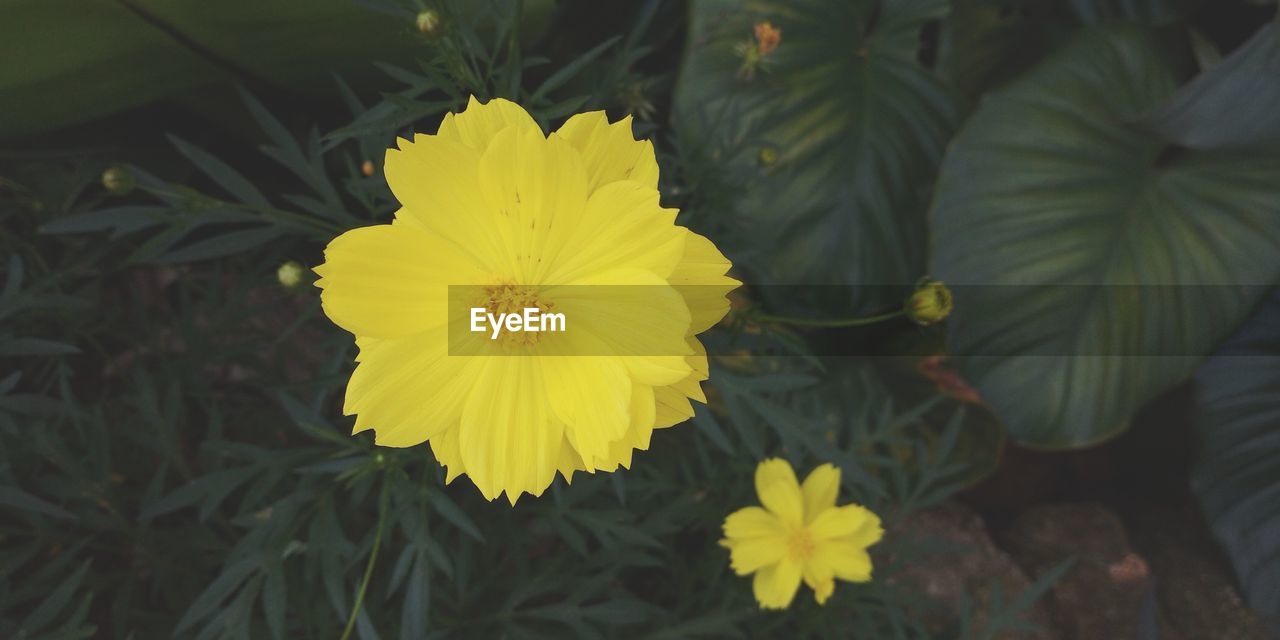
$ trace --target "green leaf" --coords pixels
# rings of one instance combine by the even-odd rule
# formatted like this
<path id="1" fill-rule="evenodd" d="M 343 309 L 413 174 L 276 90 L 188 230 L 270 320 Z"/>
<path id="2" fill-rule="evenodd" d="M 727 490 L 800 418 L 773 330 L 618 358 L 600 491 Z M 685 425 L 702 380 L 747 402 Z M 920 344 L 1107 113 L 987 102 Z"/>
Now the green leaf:
<path id="1" fill-rule="evenodd" d="M 263 3 L 250 0 L 219 2 L 171 2 L 167 0 L 132 0 L 128 2 L 84 2 L 80 0 L 6 0 L 0 38 L 13 62 L 0 67 L 0 138 L 32 135 L 53 128 L 81 122 L 169 96 L 181 96 L 201 87 L 232 80 L 296 92 L 328 87 L 331 72 L 362 71 L 368 75 L 368 60 L 406 58 L 419 45 L 402 23 L 355 6 L 350 0 L 323 0 Z"/>
<path id="2" fill-rule="evenodd" d="M 1066 36 L 1075 26 L 1052 15 L 1049 4 L 1025 3 L 1017 5 L 999 4 L 986 0 L 953 0 L 951 10 L 941 24 L 938 63 L 939 74 L 970 100 L 976 100 L 982 93 L 1015 77 L 1063 42 Z"/>
<path id="3" fill-rule="evenodd" d="M 945 14 L 947 3 L 936 0 L 915 0 L 887 3 L 870 0 L 806 0 L 795 2 L 752 0 L 697 0 L 692 3 L 688 53 L 676 87 L 674 112 L 682 147 L 693 150 L 708 175 L 694 188 L 704 194 L 720 193 L 725 202 L 714 201 L 715 208 L 727 206 L 744 251 L 753 253 L 754 279 L 761 284 L 835 285 L 802 304 L 859 310 L 899 303 L 891 287 L 858 287 L 869 284 L 910 284 L 924 271 L 924 214 L 928 190 L 945 144 L 959 120 L 957 98 L 916 60 L 922 25 Z M 752 46 L 754 21 L 768 19 L 782 32 L 781 43 L 749 80 L 743 77 L 739 45 Z M 775 162 L 761 161 L 761 151 L 778 154 Z"/>
<path id="4" fill-rule="evenodd" d="M 1193 487 L 1214 533 L 1229 555 L 1247 602 L 1280 632 L 1280 427 L 1280 332 L 1280 291 L 1276 292 L 1218 355 L 1206 362 L 1196 374 L 1197 392 L 1196 426 L 1198 446 L 1193 473 Z"/>
<path id="5" fill-rule="evenodd" d="M 1122 432 L 1137 407 L 1189 375 L 1197 362 L 1244 319 L 1259 295 L 1280 276 L 1280 155 L 1263 153 L 1199 152 L 1176 148 L 1140 127 L 1138 119 L 1170 94 L 1174 83 L 1163 54 L 1146 33 L 1124 28 L 1089 30 L 1012 84 L 989 95 L 952 144 L 944 164 L 934 209 L 934 274 L 954 287 L 955 310 L 949 321 L 949 346 L 960 357 L 960 368 L 1019 441 L 1042 447 L 1073 447 L 1095 443 Z"/>
<path id="6" fill-rule="evenodd" d="M 205 260 L 247 252 L 284 235 L 285 231 L 277 227 L 262 227 L 256 228 L 235 230 L 191 242 L 175 248 L 170 247 L 161 255 L 148 258 L 147 261 L 167 264 Z"/>
<path id="7" fill-rule="evenodd" d="M 530 102 L 538 102 L 544 99 L 553 91 L 563 85 L 582 71 L 582 69 L 602 55 L 622 38 L 614 35 L 590 50 L 582 54 L 559 69 L 540 84 L 530 97 Z"/>
<path id="8" fill-rule="evenodd" d="M 221 187 L 244 203 L 261 207 L 270 207 L 270 203 L 254 185 L 241 174 L 219 159 L 174 135 L 168 135 L 169 139 L 182 154 L 211 179 Z"/>
<path id="9" fill-rule="evenodd" d="M 56 518 L 74 520 L 76 516 L 64 509 L 12 486 L 0 486 L 0 505 L 42 514 Z"/>
<path id="10" fill-rule="evenodd" d="M 1202 0 L 1070 0 L 1071 9 L 1079 19 L 1087 24 L 1099 24 L 1117 21 L 1134 22 L 1154 26 L 1176 22 L 1195 12 Z"/>
<path id="11" fill-rule="evenodd" d="M 8 357 L 27 356 L 65 355 L 78 353 L 79 349 L 74 346 L 61 342 L 45 339 L 25 337 L 0 337 L 0 356 Z"/>
<path id="12" fill-rule="evenodd" d="M 80 213 L 58 218 L 40 227 L 42 233 L 58 234 L 65 233 L 79 233 L 112 230 L 111 239 L 163 223 L 170 211 L 167 207 L 157 206 L 122 206 Z"/>
<path id="13" fill-rule="evenodd" d="M 1219 63 L 1197 77 L 1147 119 L 1153 129 L 1184 146 L 1197 149 L 1245 148 L 1280 144 L 1280 84 L 1274 81 L 1280 70 L 1280 27 L 1273 23 L 1263 27 L 1247 42 Z"/>
<path id="14" fill-rule="evenodd" d="M 479 529 L 467 514 L 442 491 L 432 491 L 429 500 L 432 507 L 450 523 L 478 541 L 483 542 L 484 538 Z"/>
<path id="15" fill-rule="evenodd" d="M 87 559 L 72 575 L 61 581 L 58 587 L 41 600 L 39 604 L 26 618 L 23 622 L 22 629 L 28 632 L 37 632 L 53 621 L 71 600 L 76 591 L 81 585 L 91 563 Z"/>
<path id="16" fill-rule="evenodd" d="M 272 637 L 278 639 L 285 637 L 285 617 L 287 609 L 287 596 L 284 566 L 276 565 L 266 574 L 262 596 L 262 606 Z"/>

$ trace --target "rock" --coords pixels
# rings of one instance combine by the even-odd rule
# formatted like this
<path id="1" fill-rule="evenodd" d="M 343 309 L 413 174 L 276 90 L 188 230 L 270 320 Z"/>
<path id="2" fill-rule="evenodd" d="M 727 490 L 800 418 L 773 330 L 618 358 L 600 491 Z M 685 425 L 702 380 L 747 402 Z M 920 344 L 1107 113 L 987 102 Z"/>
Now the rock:
<path id="1" fill-rule="evenodd" d="M 980 517 L 967 508 L 955 503 L 946 504 L 914 514 L 901 523 L 893 534 L 913 543 L 932 548 L 945 547 L 946 551 L 899 559 L 906 565 L 895 574 L 895 581 L 902 581 L 908 588 L 928 596 L 936 606 L 918 612 L 935 632 L 954 627 L 966 605 L 971 608 L 971 636 L 986 637 L 983 633 L 991 623 L 993 602 L 996 592 L 1005 607 L 1030 586 L 1030 581 L 1009 556 L 995 547 Z M 998 630 L 991 640 L 1056 640 L 1059 636 L 1047 628 L 1050 619 L 1044 605 L 1036 601 L 1017 619 L 1035 625 L 1039 630 L 1027 631 Z"/>
<path id="2" fill-rule="evenodd" d="M 1018 516 L 1002 537 L 1002 546 L 1029 576 L 1041 576 L 1069 559 L 1075 559 L 1070 568 L 1052 588 L 1046 600 L 1054 628 L 1063 640 L 1094 640 L 1104 638 L 1148 638 L 1166 640 L 1186 637 L 1160 619 L 1150 569 L 1145 559 L 1133 550 L 1121 520 L 1099 504 L 1068 504 L 1036 507 Z"/>

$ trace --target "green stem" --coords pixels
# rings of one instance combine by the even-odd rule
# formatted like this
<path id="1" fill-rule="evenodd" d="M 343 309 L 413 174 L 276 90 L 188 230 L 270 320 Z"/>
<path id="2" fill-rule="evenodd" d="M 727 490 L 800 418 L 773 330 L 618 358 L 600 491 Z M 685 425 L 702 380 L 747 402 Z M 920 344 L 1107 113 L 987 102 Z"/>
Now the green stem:
<path id="1" fill-rule="evenodd" d="M 361 609 L 381 544 L 386 517 L 389 481 L 384 478 L 380 496 L 378 521 L 375 532 L 375 536 L 369 559 L 351 612 L 340 640 L 348 640 L 355 626 L 358 614 Z"/>
<path id="2" fill-rule="evenodd" d="M 866 326 L 905 315 L 905 311 L 900 309 L 894 311 L 872 316 L 857 318 L 833 319 L 828 320 L 799 318 L 766 314 L 757 314 L 752 317 L 753 320 L 779 323 L 801 326 L 829 328 L 844 328 Z"/>

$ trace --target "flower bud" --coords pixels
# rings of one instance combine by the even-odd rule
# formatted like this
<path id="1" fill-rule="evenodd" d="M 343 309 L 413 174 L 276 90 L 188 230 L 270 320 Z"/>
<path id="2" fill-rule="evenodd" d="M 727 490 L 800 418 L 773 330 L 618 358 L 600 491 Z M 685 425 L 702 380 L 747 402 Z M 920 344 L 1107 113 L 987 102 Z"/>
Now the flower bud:
<path id="1" fill-rule="evenodd" d="M 918 283 L 915 291 L 904 304 L 904 311 L 909 319 L 919 325 L 925 326 L 935 324 L 945 319 L 950 313 L 953 307 L 952 295 L 948 288 L 941 282 L 925 278 Z"/>
<path id="2" fill-rule="evenodd" d="M 361 171 L 362 175 L 366 177 L 370 177 L 374 175 L 376 168 L 374 164 L 371 160 L 365 160 L 361 166 Z"/>
<path id="3" fill-rule="evenodd" d="M 425 10 L 417 15 L 415 23 L 418 31 L 426 36 L 433 37 L 440 33 L 441 25 L 441 19 L 438 13 L 433 10 Z"/>
<path id="4" fill-rule="evenodd" d="M 770 167 L 777 163 L 779 157 L 779 153 L 778 149 L 772 146 L 764 146 L 759 150 L 757 159 L 760 166 L 765 167 Z"/>
<path id="5" fill-rule="evenodd" d="M 124 167 L 117 165 L 113 165 L 104 171 L 101 177 L 101 181 L 104 188 L 113 195 L 120 196 L 128 194 L 136 185 L 136 181 L 133 175 Z"/>
<path id="6" fill-rule="evenodd" d="M 280 285 L 286 288 L 293 288 L 297 286 L 302 282 L 304 275 L 304 269 L 297 261 L 288 261 L 280 266 L 277 271 L 277 278 Z"/>

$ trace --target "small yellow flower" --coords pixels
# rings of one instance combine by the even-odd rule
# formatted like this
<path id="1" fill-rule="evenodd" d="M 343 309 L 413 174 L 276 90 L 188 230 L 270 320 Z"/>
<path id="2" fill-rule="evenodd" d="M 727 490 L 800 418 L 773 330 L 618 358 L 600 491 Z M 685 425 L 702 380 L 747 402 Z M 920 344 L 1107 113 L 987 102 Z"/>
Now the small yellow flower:
<path id="1" fill-rule="evenodd" d="M 757 492 L 763 507 L 746 507 L 728 516 L 722 526 L 726 537 L 719 543 L 731 551 L 731 567 L 739 576 L 754 573 L 754 594 L 761 607 L 767 609 L 784 609 L 790 605 L 802 580 L 813 590 L 817 602 L 823 605 L 833 592 L 835 579 L 864 583 L 871 579 L 872 563 L 867 548 L 880 540 L 883 534 L 879 517 L 860 505 L 835 506 L 841 478 L 839 469 L 828 463 L 815 468 L 801 485 L 787 460 L 773 458 L 763 461 L 757 468 L 755 479 Z"/>
<path id="2" fill-rule="evenodd" d="M 388 152 L 381 169 L 401 206 L 392 223 L 349 230 L 329 243 L 319 273 L 323 311 L 337 324 L 355 335 L 359 362 L 347 388 L 344 412 L 356 416 L 354 431 L 375 430 L 378 445 L 406 447 L 428 441 L 450 480 L 466 473 L 488 500 L 541 494 L 557 475 L 630 468 L 633 451 L 648 449 L 652 430 L 681 423 L 694 415 L 690 400 L 707 401 L 699 383 L 708 377 L 707 357 L 697 335 L 715 325 L 729 309 L 725 295 L 739 283 L 726 275 L 731 265 L 710 240 L 674 223 L 677 211 L 659 205 L 658 168 L 651 143 L 633 139 L 630 117 L 611 124 L 603 112 L 577 114 L 548 136 L 522 107 L 501 98 L 482 104 L 473 98 L 464 112 L 446 115 L 436 135 L 419 134 Z M 467 309 L 500 313 L 552 309 L 567 316 L 564 333 L 508 333 L 492 341 L 465 330 Z M 469 303 L 453 309 L 456 294 Z"/>
<path id="3" fill-rule="evenodd" d="M 297 261 L 288 261 L 280 266 L 277 271 L 277 278 L 280 285 L 286 288 L 292 288 L 298 286 L 302 281 L 304 274 L 304 269 Z"/>

